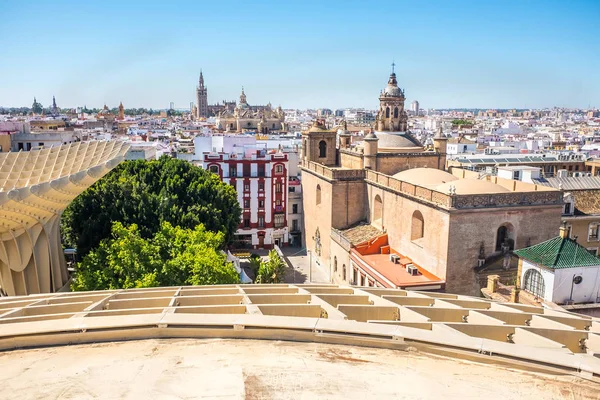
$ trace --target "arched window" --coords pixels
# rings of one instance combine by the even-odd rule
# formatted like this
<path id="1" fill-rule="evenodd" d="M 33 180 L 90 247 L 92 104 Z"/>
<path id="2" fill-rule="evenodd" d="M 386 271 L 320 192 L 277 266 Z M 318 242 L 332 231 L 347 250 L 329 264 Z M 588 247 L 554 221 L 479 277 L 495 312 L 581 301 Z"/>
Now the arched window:
<path id="1" fill-rule="evenodd" d="M 382 226 L 383 206 L 381 197 L 377 194 L 374 199 L 373 206 L 373 213 L 372 222 L 377 225 Z"/>
<path id="2" fill-rule="evenodd" d="M 319 157 L 324 158 L 327 156 L 327 143 L 323 140 L 319 142 Z"/>
<path id="3" fill-rule="evenodd" d="M 398 107 L 395 107 L 394 112 L 394 118 L 398 118 Z"/>
<path id="4" fill-rule="evenodd" d="M 338 257 L 334 256 L 334 272 L 337 272 L 337 258 Z"/>
<path id="5" fill-rule="evenodd" d="M 283 172 L 283 168 L 285 168 L 281 165 L 276 165 L 275 169 L 275 173 L 278 174 L 284 173 Z"/>
<path id="6" fill-rule="evenodd" d="M 504 246 L 509 250 L 513 250 L 514 248 L 513 230 L 511 224 L 504 224 L 498 228 L 497 232 L 496 241 L 496 246 L 495 251 L 502 251 Z"/>
<path id="7" fill-rule="evenodd" d="M 343 276 L 343 280 L 346 281 L 347 277 L 346 265 L 344 263 L 342 269 Z"/>
<path id="8" fill-rule="evenodd" d="M 275 125 L 274 122 L 272 125 L 272 129 L 275 129 Z"/>
<path id="9" fill-rule="evenodd" d="M 421 212 L 417 210 L 413 213 L 412 217 L 411 230 L 411 240 L 416 240 L 424 237 L 424 220 L 423 216 Z"/>
<path id="10" fill-rule="evenodd" d="M 524 278 L 524 289 L 538 297 L 544 298 L 545 290 L 545 286 L 543 277 L 540 272 L 534 269 L 530 269 L 526 271 Z"/>
<path id="11" fill-rule="evenodd" d="M 209 167 L 209 171 L 212 173 L 219 174 L 219 167 L 216 165 L 212 165 Z"/>
<path id="12" fill-rule="evenodd" d="M 319 205 L 321 202 L 321 190 L 320 185 L 317 185 L 316 192 L 316 205 Z"/>
<path id="13" fill-rule="evenodd" d="M 390 116 L 390 109 L 388 106 L 386 109 L 386 118 L 389 118 Z"/>

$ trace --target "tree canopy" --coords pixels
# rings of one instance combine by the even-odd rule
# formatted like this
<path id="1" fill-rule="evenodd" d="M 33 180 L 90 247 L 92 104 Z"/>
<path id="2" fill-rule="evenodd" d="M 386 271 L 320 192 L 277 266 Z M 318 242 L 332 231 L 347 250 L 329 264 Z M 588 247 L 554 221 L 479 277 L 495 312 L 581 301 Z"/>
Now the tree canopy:
<path id="1" fill-rule="evenodd" d="M 37 102 L 37 101 L 34 97 L 34 101 L 32 105 L 32 112 L 36 114 L 41 114 L 43 111 L 43 107 L 41 103 Z"/>
<path id="2" fill-rule="evenodd" d="M 285 268 L 285 264 L 279 255 L 276 250 L 271 250 L 268 255 L 268 260 L 260 262 L 255 280 L 256 283 L 278 283 L 282 282 L 284 278 Z"/>
<path id="3" fill-rule="evenodd" d="M 61 222 L 64 243 L 68 246 L 76 248 L 82 257 L 99 245 L 102 240 L 110 238 L 113 222 L 120 222 L 126 226 L 136 223 L 140 237 L 145 239 L 152 238 L 161 228 L 162 222 L 168 222 L 172 225 L 183 228 L 194 229 L 198 224 L 203 224 L 206 230 L 223 233 L 223 243 L 229 243 L 239 224 L 241 212 L 233 186 L 221 182 L 218 176 L 193 165 L 186 161 L 174 159 L 165 156 L 155 161 L 136 160 L 124 162 L 77 197 L 64 212 Z"/>
<path id="4" fill-rule="evenodd" d="M 167 222 L 161 223 L 159 231 L 151 238 L 147 239 L 142 237 L 136 223 L 126 227 L 118 221 L 112 225 L 112 238 L 103 239 L 98 247 L 88 253 L 78 265 L 78 269 L 71 286 L 73 290 L 92 290 L 187 285 L 207 285 L 239 283 L 239 277 L 232 263 L 227 262 L 225 254 L 219 250 L 223 246 L 224 234 L 207 231 L 201 223 L 192 230 L 173 226 Z"/>
<path id="5" fill-rule="evenodd" d="M 452 120 L 452 122 L 453 125 L 471 125 L 474 123 L 473 120 L 465 119 L 456 119 Z"/>

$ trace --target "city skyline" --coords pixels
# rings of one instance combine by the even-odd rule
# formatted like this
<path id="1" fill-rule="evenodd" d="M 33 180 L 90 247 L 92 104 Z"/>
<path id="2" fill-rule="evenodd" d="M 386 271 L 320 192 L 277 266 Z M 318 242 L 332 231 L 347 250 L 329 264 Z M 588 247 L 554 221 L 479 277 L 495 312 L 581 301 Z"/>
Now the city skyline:
<path id="1" fill-rule="evenodd" d="M 4 90 L 0 91 L 0 105 L 8 107 L 30 106 L 35 96 L 47 108 L 55 95 L 59 106 L 115 107 L 122 101 L 127 108 L 168 108 L 170 101 L 183 110 L 194 100 L 199 71 L 203 70 L 210 104 L 225 100 L 237 100 L 243 85 L 251 105 L 271 103 L 286 108 L 337 108 L 356 107 L 376 109 L 378 92 L 385 86 L 392 61 L 396 63 L 399 86 L 406 90 L 407 102 L 418 100 L 423 108 L 583 108 L 600 106 L 600 79 L 594 71 L 600 60 L 594 42 L 600 31 L 594 21 L 600 13 L 600 3 L 580 0 L 567 5 L 559 2 L 511 2 L 498 5 L 468 1 L 452 5 L 437 1 L 422 4 L 381 2 L 375 5 L 350 2 L 330 2 L 315 8 L 310 3 L 281 5 L 235 3 L 230 10 L 224 10 L 217 4 L 180 3 L 176 8 L 164 9 L 147 2 L 122 5 L 111 1 L 101 10 L 92 5 L 61 1 L 49 4 L 39 3 L 26 8 L 17 1 L 4 4 L 5 20 L 0 26 L 0 36 L 12 39 L 4 46 L 5 60 L 0 67 Z"/>

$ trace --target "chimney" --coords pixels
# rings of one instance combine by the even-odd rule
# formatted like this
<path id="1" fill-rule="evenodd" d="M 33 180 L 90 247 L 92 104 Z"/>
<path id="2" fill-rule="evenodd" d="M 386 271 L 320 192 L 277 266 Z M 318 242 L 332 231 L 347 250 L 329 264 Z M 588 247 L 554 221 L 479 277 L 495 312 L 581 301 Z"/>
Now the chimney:
<path id="1" fill-rule="evenodd" d="M 560 228 L 559 231 L 559 236 L 564 239 L 568 238 L 569 236 L 569 231 L 567 227 L 566 226 L 566 222 L 564 222 Z"/>
<path id="2" fill-rule="evenodd" d="M 500 279 L 499 275 L 488 275 L 487 285 L 487 289 L 488 289 L 490 293 L 496 293 L 498 290 L 499 279 Z"/>

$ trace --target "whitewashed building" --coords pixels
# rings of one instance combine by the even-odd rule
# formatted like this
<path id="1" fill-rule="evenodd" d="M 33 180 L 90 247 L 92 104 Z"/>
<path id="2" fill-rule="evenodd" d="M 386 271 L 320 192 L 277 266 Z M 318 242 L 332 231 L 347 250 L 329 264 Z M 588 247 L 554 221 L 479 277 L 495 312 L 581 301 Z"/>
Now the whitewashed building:
<path id="1" fill-rule="evenodd" d="M 600 303 L 600 259 L 569 237 L 567 227 L 561 227 L 560 235 L 554 238 L 530 247 L 514 251 L 519 258 L 520 284 L 522 289 L 549 302 L 560 304 Z"/>

